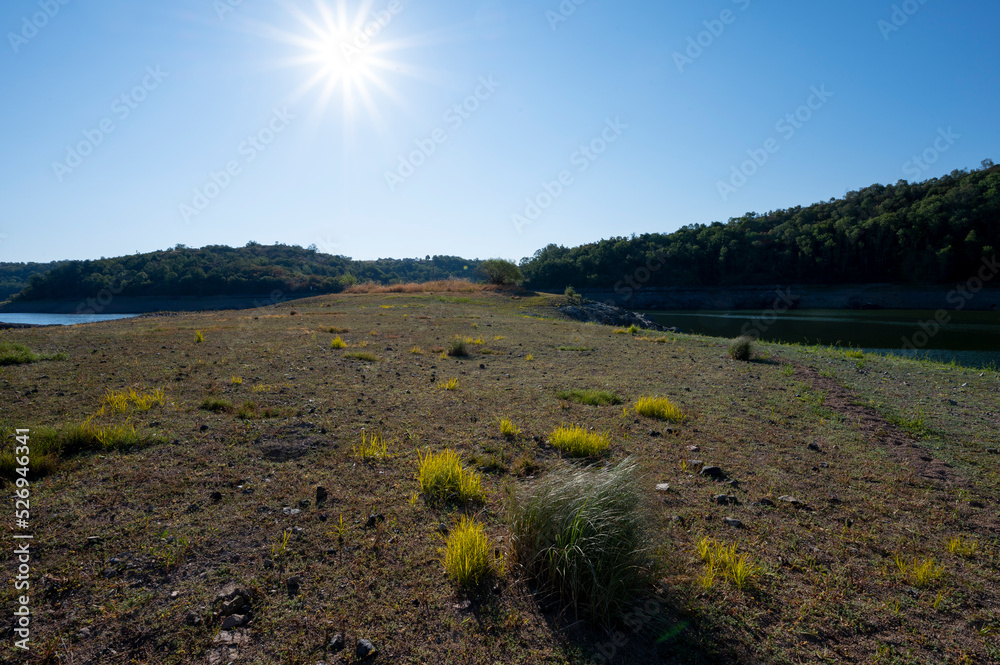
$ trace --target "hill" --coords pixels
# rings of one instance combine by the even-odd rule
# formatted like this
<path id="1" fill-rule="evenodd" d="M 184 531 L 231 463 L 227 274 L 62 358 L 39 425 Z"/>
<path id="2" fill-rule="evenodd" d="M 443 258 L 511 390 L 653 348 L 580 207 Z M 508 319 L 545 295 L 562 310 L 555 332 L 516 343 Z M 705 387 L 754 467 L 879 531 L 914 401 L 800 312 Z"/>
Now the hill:
<path id="1" fill-rule="evenodd" d="M 944 177 L 911 184 L 902 180 L 893 185 L 874 185 L 830 201 L 760 214 L 752 212 L 726 223 L 692 224 L 673 233 L 611 238 L 571 249 L 551 244 L 520 263 L 528 287 L 540 289 L 587 288 L 615 289 L 619 293 L 642 287 L 709 287 L 787 283 L 832 285 L 873 283 L 936 284 L 963 282 L 976 274 L 984 257 L 992 257 L 1000 244 L 1000 167 L 985 159 L 982 170 L 956 171 Z"/>
<path id="2" fill-rule="evenodd" d="M 64 260 L 46 263 L 22 263 L 0 262 L 0 301 L 5 300 L 23 289 L 33 275 L 41 275 L 66 262 Z"/>
<path id="3" fill-rule="evenodd" d="M 450 256 L 436 256 L 423 259 L 381 259 L 373 261 L 356 261 L 344 256 L 323 254 L 314 249 L 280 244 L 268 246 L 251 243 L 241 249 L 220 245 L 193 249 L 181 245 L 169 250 L 89 261 L 66 261 L 46 273 L 32 276 L 22 291 L 13 298 L 18 302 L 92 297 L 104 289 L 123 297 L 142 297 L 227 296 L 270 293 L 277 290 L 288 296 L 310 293 L 336 293 L 358 282 L 375 281 L 385 284 L 432 281 L 458 277 L 470 277 L 481 262 Z"/>

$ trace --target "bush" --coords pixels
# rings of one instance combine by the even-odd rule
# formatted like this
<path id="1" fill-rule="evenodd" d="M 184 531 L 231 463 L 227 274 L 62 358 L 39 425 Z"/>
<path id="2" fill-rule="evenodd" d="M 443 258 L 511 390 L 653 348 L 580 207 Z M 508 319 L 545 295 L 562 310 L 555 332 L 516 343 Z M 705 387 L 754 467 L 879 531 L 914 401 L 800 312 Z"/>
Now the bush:
<path id="1" fill-rule="evenodd" d="M 610 628 L 652 581 L 651 540 L 647 530 L 649 521 L 635 477 L 637 466 L 630 458 L 613 467 L 602 470 L 565 468 L 554 470 L 538 481 L 526 496 L 512 497 L 508 504 L 513 559 L 536 583 L 556 595 L 581 618 L 586 618 L 602 628 Z"/>
<path id="2" fill-rule="evenodd" d="M 342 349 L 347 347 L 346 343 L 339 335 L 333 339 L 331 343 L 331 349 Z"/>
<path id="3" fill-rule="evenodd" d="M 572 389 L 570 390 L 562 390 L 557 393 L 557 398 L 583 404 L 598 406 L 621 404 L 622 400 L 620 396 L 611 391 L 601 390 L 588 390 Z"/>
<path id="4" fill-rule="evenodd" d="M 685 414 L 679 407 L 675 405 L 666 397 L 644 397 L 637 400 L 634 407 L 636 412 L 643 416 L 657 419 L 677 422 L 685 419 Z"/>
<path id="5" fill-rule="evenodd" d="M 518 266 L 509 260 L 496 258 L 483 261 L 478 268 L 478 272 L 488 281 L 492 284 L 501 286 L 508 285 L 515 285 L 521 282 L 524 278 Z"/>
<path id="6" fill-rule="evenodd" d="M 754 351 L 754 338 L 750 336 L 740 336 L 732 342 L 729 348 L 729 354 L 732 359 L 740 361 L 748 361 L 752 359 Z"/>
<path id="7" fill-rule="evenodd" d="M 458 454 L 450 449 L 438 453 L 428 452 L 425 456 L 418 453 L 419 461 L 418 477 L 421 489 L 428 501 L 433 503 L 454 500 L 462 502 L 483 500 L 486 496 L 481 484 L 482 477 L 477 473 L 464 468 Z"/>
<path id="8" fill-rule="evenodd" d="M 610 446 L 609 437 L 605 434 L 591 432 L 579 426 L 561 426 L 550 434 L 550 444 L 565 454 L 576 457 L 592 457 L 604 454 Z"/>
<path id="9" fill-rule="evenodd" d="M 465 357 L 469 355 L 467 350 L 465 341 L 461 338 L 457 338 L 452 340 L 447 351 L 447 356 L 458 357 Z"/>
<path id="10" fill-rule="evenodd" d="M 493 573 L 503 575 L 503 559 L 495 554 L 494 549 L 482 526 L 467 516 L 463 516 L 458 524 L 450 533 L 447 540 L 445 556 L 445 569 L 448 576 L 462 586 L 473 586 Z"/>

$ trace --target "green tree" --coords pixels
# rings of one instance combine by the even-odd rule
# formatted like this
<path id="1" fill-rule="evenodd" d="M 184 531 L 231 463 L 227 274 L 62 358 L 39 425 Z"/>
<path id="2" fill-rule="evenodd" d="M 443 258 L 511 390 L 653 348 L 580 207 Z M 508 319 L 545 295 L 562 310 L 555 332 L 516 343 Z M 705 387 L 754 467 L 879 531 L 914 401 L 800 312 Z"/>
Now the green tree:
<path id="1" fill-rule="evenodd" d="M 482 262 L 479 267 L 479 273 L 489 282 L 496 285 L 515 285 L 521 282 L 524 278 L 518 266 L 509 260 L 494 258 Z"/>

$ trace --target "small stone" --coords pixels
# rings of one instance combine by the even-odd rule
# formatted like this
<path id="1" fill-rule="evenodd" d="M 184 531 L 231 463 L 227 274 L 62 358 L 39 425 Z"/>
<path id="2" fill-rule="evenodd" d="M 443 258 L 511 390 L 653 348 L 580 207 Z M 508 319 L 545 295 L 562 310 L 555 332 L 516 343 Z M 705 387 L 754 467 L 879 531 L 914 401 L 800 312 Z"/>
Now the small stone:
<path id="1" fill-rule="evenodd" d="M 662 435 L 659 431 L 651 429 L 648 433 L 650 437 L 658 437 Z"/>
<path id="2" fill-rule="evenodd" d="M 333 637 L 327 647 L 328 651 L 332 653 L 337 653 L 345 648 L 345 640 L 343 635 L 337 632 Z"/>
<path id="3" fill-rule="evenodd" d="M 765 506 L 773 507 L 775 506 L 774 502 L 770 499 L 765 497 L 766 498 L 761 498 L 758 503 Z"/>
<path id="4" fill-rule="evenodd" d="M 460 602 L 453 605 L 453 608 L 457 610 L 464 611 L 469 610 L 472 606 L 471 600 L 464 600 Z"/>
<path id="5" fill-rule="evenodd" d="M 378 524 L 384 521 L 385 517 L 381 513 L 375 514 L 374 513 L 370 515 L 366 524 L 366 528 L 374 528 Z"/>
<path id="6" fill-rule="evenodd" d="M 725 474 L 721 468 L 716 466 L 706 466 L 701 469 L 701 475 L 715 479 L 721 479 L 725 477 Z"/>
<path id="7" fill-rule="evenodd" d="M 987 454 L 992 454 L 997 455 L 995 454 L 1000 454 L 1000 449 L 994 448 L 990 448 L 986 449 Z"/>
<path id="8" fill-rule="evenodd" d="M 818 444 L 814 443 L 809 443 L 807 447 L 810 450 L 818 452 L 820 451 L 820 448 Z"/>
<path id="9" fill-rule="evenodd" d="M 712 498 L 712 502 L 716 503 L 720 505 L 738 505 L 739 503 L 738 499 L 734 496 L 722 494 L 718 494 Z"/>
<path id="10" fill-rule="evenodd" d="M 292 533 L 297 536 L 302 534 L 303 532 L 304 534 L 304 529 L 298 526 L 294 526 L 293 528 L 292 526 Z"/>
<path id="11" fill-rule="evenodd" d="M 77 634 L 78 639 L 86 639 L 91 637 L 91 631 L 89 627 L 85 627 L 81 630 Z"/>
<path id="12" fill-rule="evenodd" d="M 299 514 L 301 510 L 288 507 L 283 507 L 282 512 L 286 515 L 293 516 Z"/>
<path id="13" fill-rule="evenodd" d="M 724 518 L 724 522 L 728 525 L 735 528 L 742 528 L 743 524 L 741 520 L 734 518 L 726 517 L 728 518 Z"/>
<path id="14" fill-rule="evenodd" d="M 200 428 L 200 431 L 203 432 L 207 431 L 209 428 L 210 427 L 206 424 L 202 424 Z"/>
<path id="15" fill-rule="evenodd" d="M 245 615 L 234 614 L 225 618 L 222 624 L 222 629 L 227 631 L 236 628 L 241 627 L 247 623 L 247 616 Z"/>
<path id="16" fill-rule="evenodd" d="M 730 486 L 735 489 L 739 489 L 739 481 L 735 479 L 731 479 L 727 481 L 723 484 Z"/>
<path id="17" fill-rule="evenodd" d="M 363 638 L 358 640 L 356 648 L 356 655 L 360 660 L 377 654 L 377 650 L 369 640 Z"/>
<path id="18" fill-rule="evenodd" d="M 698 445 L 689 445 L 688 447 L 687 445 L 687 450 L 691 452 L 698 452 L 700 449 Z"/>
<path id="19" fill-rule="evenodd" d="M 179 596 L 179 592 L 177 591 L 172 591 L 169 596 L 171 600 L 175 599 Z"/>
<path id="20" fill-rule="evenodd" d="M 290 593 L 296 593 L 299 589 L 302 582 L 301 578 L 297 576 L 294 576 L 287 579 L 286 585 Z"/>
<path id="21" fill-rule="evenodd" d="M 302 509 L 307 509 L 310 505 L 310 500 L 306 499 L 303 499 L 298 502 L 298 506 Z"/>
<path id="22" fill-rule="evenodd" d="M 317 486 L 316 489 L 315 498 L 317 505 L 321 505 L 326 502 L 328 497 L 328 493 L 326 489 L 321 486 Z"/>
<path id="23" fill-rule="evenodd" d="M 199 503 L 192 503 L 187 507 L 186 512 L 188 513 L 192 513 L 196 512 L 200 510 L 201 506 Z"/>
<path id="24" fill-rule="evenodd" d="M 189 626 L 199 626 L 202 622 L 201 616 L 196 613 L 192 611 L 187 614 L 185 618 L 185 623 Z"/>
<path id="25" fill-rule="evenodd" d="M 220 502 L 223 498 L 221 492 L 217 491 L 213 491 L 210 496 L 210 500 L 214 503 Z"/>
<path id="26" fill-rule="evenodd" d="M 669 483 L 659 483 L 661 484 L 657 484 L 655 488 L 657 492 L 667 492 L 671 489 Z"/>
<path id="27" fill-rule="evenodd" d="M 697 460 L 693 459 L 691 460 L 687 460 L 686 464 L 690 467 L 701 467 L 703 463 L 703 461 L 701 460 Z"/>

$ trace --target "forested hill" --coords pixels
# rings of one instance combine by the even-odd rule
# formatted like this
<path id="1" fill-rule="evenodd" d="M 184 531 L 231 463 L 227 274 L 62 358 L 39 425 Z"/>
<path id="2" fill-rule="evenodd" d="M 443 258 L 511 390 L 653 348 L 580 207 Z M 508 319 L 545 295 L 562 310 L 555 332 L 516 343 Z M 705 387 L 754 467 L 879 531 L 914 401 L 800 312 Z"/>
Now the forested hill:
<path id="1" fill-rule="evenodd" d="M 42 274 L 66 262 L 61 261 L 46 263 L 10 263 L 0 262 L 0 302 L 21 291 L 33 275 Z"/>
<path id="2" fill-rule="evenodd" d="M 347 257 L 323 254 L 313 249 L 278 244 L 266 246 L 250 242 L 246 247 L 210 246 L 194 249 L 178 245 L 175 249 L 99 260 L 65 262 L 46 273 L 33 276 L 15 300 L 25 301 L 92 297 L 104 289 L 126 296 L 203 296 L 268 294 L 275 290 L 281 290 L 285 295 L 338 292 L 357 282 L 376 281 L 386 284 L 402 282 L 419 282 L 457 277 L 472 278 L 480 262 L 449 256 L 436 256 L 423 259 L 381 259 L 373 261 L 354 261 Z"/>
<path id="3" fill-rule="evenodd" d="M 947 176 L 912 185 L 903 180 L 892 186 L 874 185 L 828 202 L 762 214 L 750 213 L 726 223 L 689 225 L 673 233 L 613 238 L 573 248 L 549 245 L 521 263 L 527 286 L 540 289 L 587 288 L 629 289 L 641 286 L 727 286 L 731 285 L 901 283 L 941 284 L 963 282 L 976 274 L 984 257 L 993 257 L 1000 245 L 1000 168 L 987 159 L 979 171 L 955 171 Z"/>

